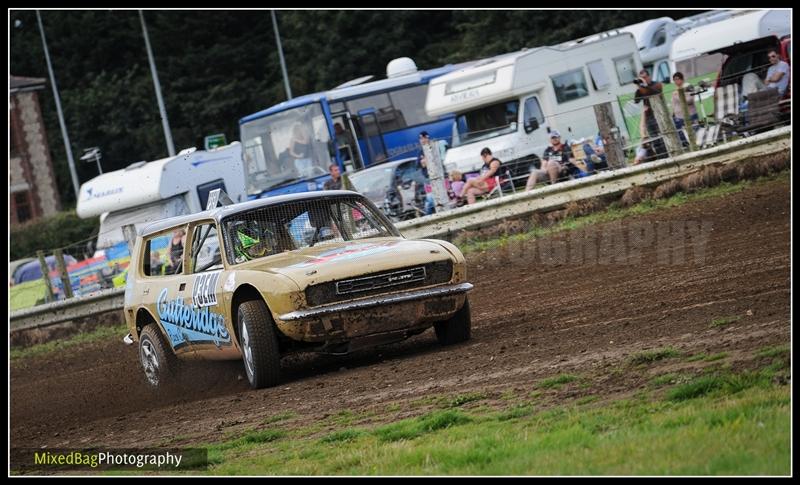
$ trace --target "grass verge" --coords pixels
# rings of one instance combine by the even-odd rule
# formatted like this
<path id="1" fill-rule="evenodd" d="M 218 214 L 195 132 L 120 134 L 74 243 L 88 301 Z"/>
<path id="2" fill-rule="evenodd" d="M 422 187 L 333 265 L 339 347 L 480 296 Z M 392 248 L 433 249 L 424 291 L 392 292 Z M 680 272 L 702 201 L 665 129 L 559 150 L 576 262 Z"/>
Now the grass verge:
<path id="1" fill-rule="evenodd" d="M 371 428 L 347 428 L 331 431 L 321 438 L 294 438 L 274 430 L 269 439 L 240 439 L 211 446 L 210 453 L 214 458 L 209 474 L 402 475 L 552 475 L 626 474 L 679 475 L 781 475 L 790 473 L 790 386 L 775 381 L 775 376 L 788 370 L 783 359 L 782 363 L 743 373 L 721 373 L 692 377 L 689 381 L 664 377 L 658 384 L 676 383 L 652 397 L 605 402 L 602 406 L 586 406 L 586 401 L 575 400 L 551 409 L 537 411 L 532 404 L 516 404 L 502 411 L 445 409 Z"/>
<path id="2" fill-rule="evenodd" d="M 113 337 L 117 337 L 121 340 L 123 336 L 127 333 L 127 328 L 125 324 L 108 326 L 101 326 L 89 332 L 81 333 L 76 334 L 64 340 L 54 340 L 44 343 L 22 348 L 11 348 L 10 357 L 12 362 L 61 350 L 79 345 L 93 342 Z"/>

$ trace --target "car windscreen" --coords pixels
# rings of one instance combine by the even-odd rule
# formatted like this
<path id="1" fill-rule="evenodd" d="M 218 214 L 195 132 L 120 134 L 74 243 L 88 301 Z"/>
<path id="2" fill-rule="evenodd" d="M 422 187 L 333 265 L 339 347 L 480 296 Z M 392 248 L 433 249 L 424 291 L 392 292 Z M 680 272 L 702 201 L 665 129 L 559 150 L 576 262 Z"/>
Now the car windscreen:
<path id="1" fill-rule="evenodd" d="M 399 235 L 394 227 L 360 197 L 328 197 L 324 198 L 283 203 L 238 213 L 224 218 L 222 224 L 227 255 L 231 264 L 237 264 L 287 251 L 295 250 L 322 244 Z"/>

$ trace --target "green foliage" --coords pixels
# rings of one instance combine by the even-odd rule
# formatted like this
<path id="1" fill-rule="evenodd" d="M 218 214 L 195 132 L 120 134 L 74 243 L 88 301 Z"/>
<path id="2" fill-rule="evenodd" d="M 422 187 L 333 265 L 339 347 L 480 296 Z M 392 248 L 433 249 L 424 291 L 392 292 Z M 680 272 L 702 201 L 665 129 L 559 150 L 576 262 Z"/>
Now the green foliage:
<path id="1" fill-rule="evenodd" d="M 15 227 L 11 231 L 10 257 L 11 261 L 25 257 L 36 257 L 36 250 L 52 250 L 52 248 L 64 247 L 78 241 L 86 240 L 96 235 L 99 229 L 99 218 L 80 219 L 74 211 L 57 213 L 53 216 Z M 80 260 L 83 255 L 79 251 L 84 251 L 84 247 L 71 247 L 64 250 L 64 254 L 71 254 Z"/>
<path id="2" fill-rule="evenodd" d="M 574 381 L 578 379 L 578 377 L 573 375 L 565 374 L 560 375 L 542 380 L 538 385 L 538 387 L 543 388 L 559 388 L 563 385 Z"/>
<path id="3" fill-rule="evenodd" d="M 678 351 L 670 347 L 670 348 L 657 349 L 652 351 L 645 351 L 635 354 L 630 357 L 628 362 L 633 365 L 638 365 L 647 364 L 661 360 L 676 357 L 680 355 Z"/>
<path id="4" fill-rule="evenodd" d="M 662 16 L 660 11 L 609 10 L 581 11 L 320 11 L 279 11 L 277 15 L 293 96 L 332 88 L 348 80 L 368 74 L 384 77 L 386 63 L 395 57 L 410 56 L 424 69 L 572 39 Z M 224 132 L 228 140 L 238 140 L 238 119 L 286 100 L 269 11 L 148 11 L 144 13 L 176 149 L 201 145 L 204 135 Z M 137 161 L 157 159 L 167 154 L 137 10 L 61 10 L 41 13 L 74 155 L 86 147 L 99 146 L 103 152 L 103 170 L 117 170 Z M 10 10 L 10 26 L 21 20 L 21 25 L 10 29 L 10 73 L 20 76 L 48 78 L 42 45 L 34 11 Z M 38 92 L 62 202 L 69 206 L 74 197 L 52 94 L 49 88 Z M 77 171 L 82 182 L 96 176 L 95 164 L 77 163 Z M 691 15 L 696 11 L 670 11 L 673 18 Z"/>
<path id="5" fill-rule="evenodd" d="M 714 318 L 711 322 L 710 327 L 722 327 L 740 320 L 741 316 L 733 316 L 731 317 L 722 317 Z"/>

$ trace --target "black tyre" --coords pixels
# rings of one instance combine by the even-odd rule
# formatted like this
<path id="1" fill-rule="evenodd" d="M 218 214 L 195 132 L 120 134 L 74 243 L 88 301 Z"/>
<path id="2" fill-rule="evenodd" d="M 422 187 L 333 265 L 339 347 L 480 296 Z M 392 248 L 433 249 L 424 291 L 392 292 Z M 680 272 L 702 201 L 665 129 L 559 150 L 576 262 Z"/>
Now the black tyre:
<path id="1" fill-rule="evenodd" d="M 249 383 L 255 389 L 278 385 L 280 374 L 280 356 L 278 344 L 271 315 L 264 302 L 260 300 L 245 301 L 238 307 L 237 320 L 240 346 Z"/>
<path id="2" fill-rule="evenodd" d="M 166 339 L 155 324 L 149 324 L 143 329 L 139 337 L 139 358 L 145 374 L 146 382 L 152 387 L 158 389 L 162 389 L 174 383 L 178 370 L 179 362 Z"/>
<path id="3" fill-rule="evenodd" d="M 471 336 L 471 315 L 468 297 L 461 309 L 449 319 L 444 321 L 435 323 L 434 327 L 437 338 L 440 344 L 445 345 L 449 345 L 469 340 Z"/>

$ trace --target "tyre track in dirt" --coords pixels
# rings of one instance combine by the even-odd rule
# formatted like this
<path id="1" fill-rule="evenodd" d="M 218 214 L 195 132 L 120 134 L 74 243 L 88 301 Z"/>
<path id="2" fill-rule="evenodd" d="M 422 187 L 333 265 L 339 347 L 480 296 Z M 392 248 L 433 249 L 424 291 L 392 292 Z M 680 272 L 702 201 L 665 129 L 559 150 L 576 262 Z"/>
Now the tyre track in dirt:
<path id="1" fill-rule="evenodd" d="M 703 259 L 697 261 L 688 245 L 683 264 L 659 265 L 659 248 L 655 245 L 641 247 L 638 255 L 623 252 L 620 264 L 548 264 L 537 256 L 575 235 L 565 233 L 495 251 L 469 254 L 469 279 L 476 285 L 471 297 L 473 312 L 473 340 L 461 345 L 441 349 L 431 330 L 399 344 L 342 357 L 308 355 L 290 356 L 283 360 L 285 378 L 277 388 L 251 391 L 244 380 L 236 380 L 244 372 L 238 362 L 199 366 L 197 381 L 171 394 L 153 395 L 144 385 L 134 350 L 117 339 L 89 344 L 13 364 L 11 371 L 11 441 L 14 447 L 99 446 L 155 446 L 179 435 L 186 442 L 214 442 L 238 430 L 260 426 L 267 417 L 283 411 L 297 412 L 299 425 L 308 424 L 338 411 L 385 407 L 389 402 L 408 402 L 430 395 L 510 389 L 531 389 L 540 379 L 565 372 L 597 375 L 594 392 L 604 394 L 626 393 L 637 381 L 609 377 L 634 352 L 670 346 L 688 354 L 711 351 L 745 355 L 765 346 L 789 342 L 789 182 L 776 180 L 740 192 L 595 226 L 593 231 L 625 231 L 632 224 L 658 224 L 704 221 L 711 223 Z M 710 326 L 713 318 L 739 316 L 739 320 L 721 329 Z"/>

